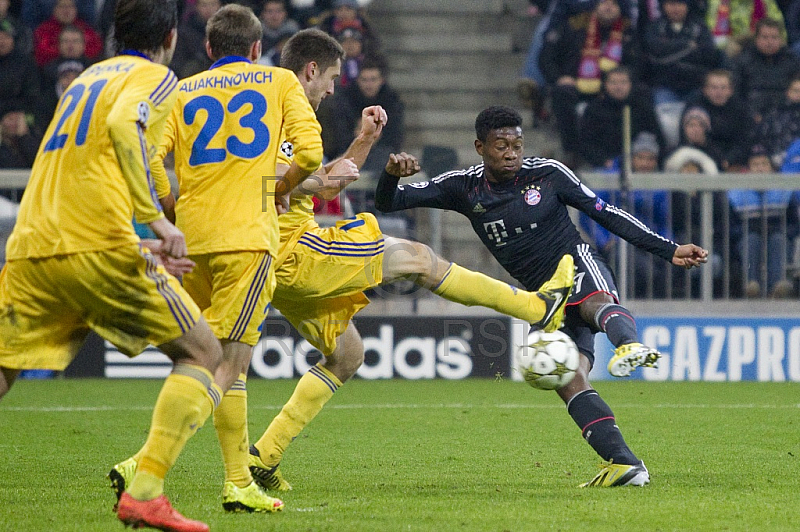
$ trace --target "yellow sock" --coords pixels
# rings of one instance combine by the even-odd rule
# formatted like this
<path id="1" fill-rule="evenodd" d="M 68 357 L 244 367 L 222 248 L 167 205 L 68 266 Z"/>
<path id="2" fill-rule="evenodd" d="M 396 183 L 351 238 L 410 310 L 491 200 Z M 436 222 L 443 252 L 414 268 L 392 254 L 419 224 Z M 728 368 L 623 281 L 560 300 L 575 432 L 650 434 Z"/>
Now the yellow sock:
<path id="1" fill-rule="evenodd" d="M 249 444 L 247 424 L 247 404 L 246 375 L 241 373 L 230 389 L 223 397 L 214 414 L 214 423 L 221 448 L 225 470 L 225 481 L 232 481 L 237 487 L 244 488 L 252 482 L 252 477 L 249 470 Z"/>
<path id="2" fill-rule="evenodd" d="M 321 410 L 334 393 L 342 384 L 338 378 L 320 364 L 316 364 L 299 381 L 291 397 L 271 423 L 263 435 L 255 444 L 265 465 L 274 466 L 279 463 L 286 449 L 293 439 L 298 436 L 303 429 Z"/>
<path id="3" fill-rule="evenodd" d="M 539 321 L 543 318 L 546 311 L 546 304 L 535 293 L 526 291 L 515 287 L 477 272 L 472 271 L 452 263 L 442 280 L 432 291 L 445 299 L 468 306 L 483 306 L 530 323 Z"/>
<path id="4" fill-rule="evenodd" d="M 137 455 L 138 459 L 138 466 L 136 474 L 127 491 L 136 500 L 149 500 L 159 496 L 163 493 L 164 478 L 167 472 L 174 464 L 188 439 L 200 428 L 214 409 L 212 374 L 202 367 L 185 364 L 177 364 L 165 381 L 155 405 L 149 434 L 146 443 Z"/>

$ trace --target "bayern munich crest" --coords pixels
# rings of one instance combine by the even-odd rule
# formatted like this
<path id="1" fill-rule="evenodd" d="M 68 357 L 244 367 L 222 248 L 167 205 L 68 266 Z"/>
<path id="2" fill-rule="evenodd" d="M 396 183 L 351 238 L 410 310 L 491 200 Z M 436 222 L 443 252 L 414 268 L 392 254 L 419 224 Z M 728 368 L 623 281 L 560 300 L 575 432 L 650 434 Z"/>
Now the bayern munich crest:
<path id="1" fill-rule="evenodd" d="M 537 205 L 541 200 L 542 197 L 540 192 L 534 189 L 530 189 L 525 192 L 524 197 L 525 202 L 530 205 L 533 206 Z"/>

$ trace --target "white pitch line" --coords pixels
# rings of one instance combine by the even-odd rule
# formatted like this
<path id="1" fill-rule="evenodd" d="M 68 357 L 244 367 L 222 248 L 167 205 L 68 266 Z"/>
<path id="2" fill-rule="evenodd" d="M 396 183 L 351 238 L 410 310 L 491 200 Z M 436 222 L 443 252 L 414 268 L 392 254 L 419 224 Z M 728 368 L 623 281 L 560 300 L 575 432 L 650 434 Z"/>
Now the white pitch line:
<path id="1" fill-rule="evenodd" d="M 385 404 L 353 404 L 327 405 L 325 410 L 382 409 L 465 409 L 561 409 L 566 408 L 561 404 L 469 404 L 465 403 L 433 404 L 407 404 L 403 403 Z M 95 406 L 13 407 L 0 407 L 0 412 L 54 412 L 58 413 L 83 412 L 146 411 L 152 410 L 153 406 L 134 405 L 124 407 L 102 406 Z M 800 404 L 671 404 L 653 404 L 649 408 L 668 409 L 800 409 Z M 284 405 L 255 405 L 251 404 L 248 408 L 259 410 L 279 410 Z M 614 409 L 627 408 L 642 408 L 642 404 L 615 404 Z"/>

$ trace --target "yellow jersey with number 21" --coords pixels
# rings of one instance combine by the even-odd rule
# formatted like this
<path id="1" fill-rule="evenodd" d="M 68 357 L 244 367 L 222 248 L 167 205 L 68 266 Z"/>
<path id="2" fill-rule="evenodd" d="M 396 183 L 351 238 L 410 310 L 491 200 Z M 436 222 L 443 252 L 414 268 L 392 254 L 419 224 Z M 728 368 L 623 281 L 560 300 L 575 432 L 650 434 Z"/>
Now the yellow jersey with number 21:
<path id="1" fill-rule="evenodd" d="M 132 52 L 97 63 L 85 70 L 68 88 L 63 95 L 38 151 L 21 205 L 15 228 L 7 244 L 7 260 L 45 257 L 109 249 L 140 241 L 132 225 L 133 214 L 140 223 L 149 223 L 163 217 L 149 163 L 162 134 L 165 120 L 175 100 L 178 81 L 174 73 L 166 67 L 152 62 L 143 55 Z"/>

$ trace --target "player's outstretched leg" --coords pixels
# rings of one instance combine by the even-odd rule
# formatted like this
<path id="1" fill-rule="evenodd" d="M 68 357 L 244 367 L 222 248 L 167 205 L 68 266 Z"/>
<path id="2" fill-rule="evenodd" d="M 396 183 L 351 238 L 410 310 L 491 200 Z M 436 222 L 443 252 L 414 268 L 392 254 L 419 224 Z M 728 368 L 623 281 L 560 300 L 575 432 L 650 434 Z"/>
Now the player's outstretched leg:
<path id="1" fill-rule="evenodd" d="M 552 278 L 541 287 L 539 292 L 529 292 L 482 274 L 445 261 L 434 253 L 432 249 L 421 243 L 383 235 L 386 247 L 383 266 L 383 282 L 389 282 L 401 278 L 411 278 L 418 285 L 429 289 L 442 298 L 467 306 L 483 306 L 530 323 L 549 332 L 557 330 L 562 323 L 564 307 L 573 283 L 574 270 L 572 257 L 568 255 L 562 258 Z"/>

